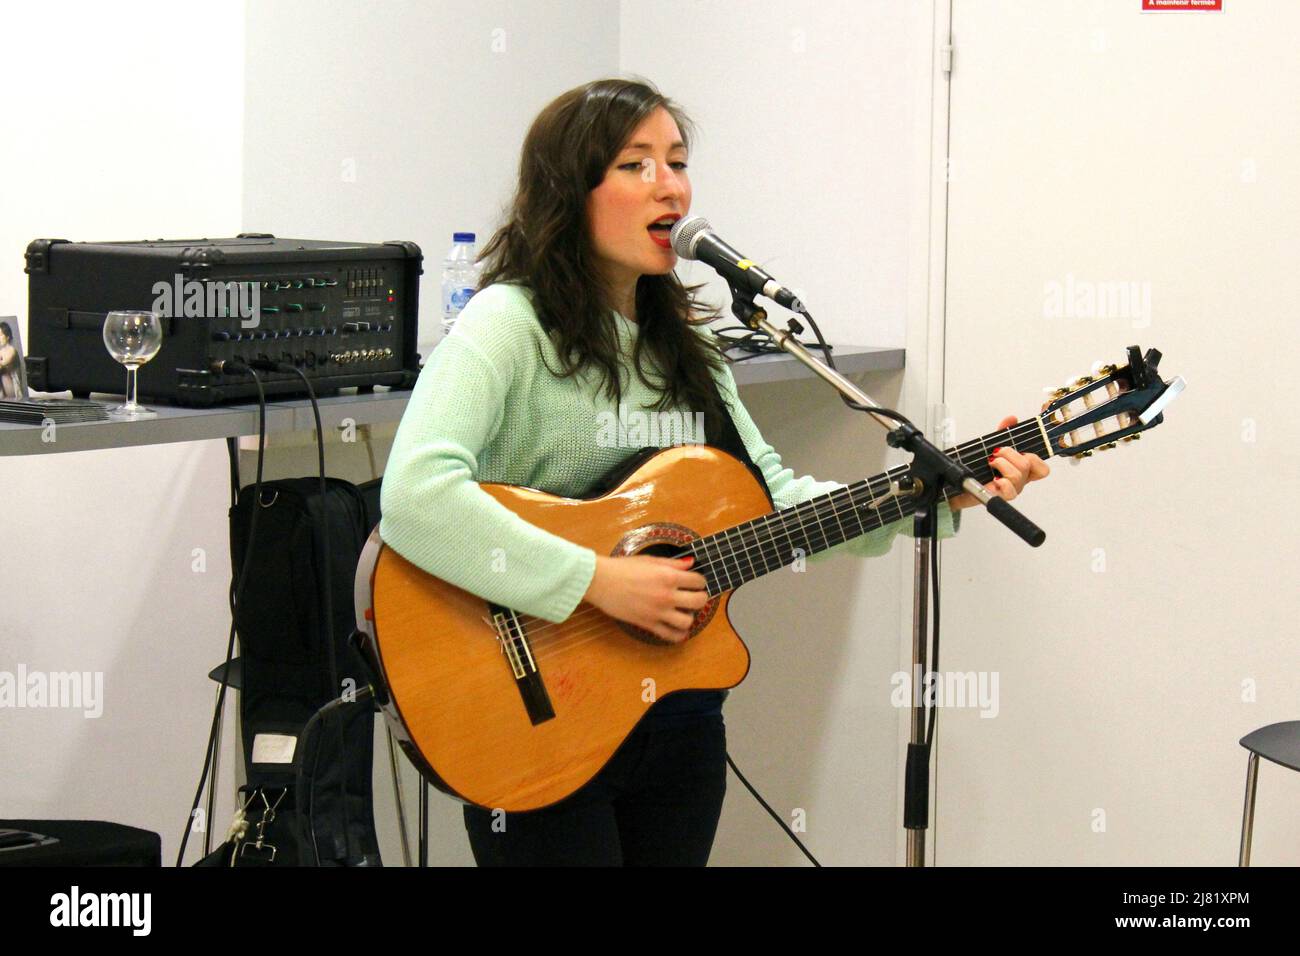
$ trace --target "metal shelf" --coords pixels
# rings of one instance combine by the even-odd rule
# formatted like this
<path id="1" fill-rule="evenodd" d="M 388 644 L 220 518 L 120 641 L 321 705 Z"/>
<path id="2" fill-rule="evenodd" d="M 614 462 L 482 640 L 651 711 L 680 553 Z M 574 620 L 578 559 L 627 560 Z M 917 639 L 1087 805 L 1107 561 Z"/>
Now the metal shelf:
<path id="1" fill-rule="evenodd" d="M 41 426 L 0 422 L 0 456 L 34 455 L 228 438 L 258 434 L 258 406 L 254 404 L 201 409 L 152 405 L 159 417 L 127 422 L 100 422 L 58 425 L 50 442 L 44 440 L 46 434 Z M 327 429 L 339 428 L 346 418 L 358 425 L 400 421 L 411 392 L 380 387 L 370 394 L 345 393 L 320 399 L 322 426 Z M 813 377 L 813 373 L 792 357 L 783 353 L 759 356 L 734 363 L 731 369 L 739 387 Z M 835 346 L 836 365 L 847 374 L 898 370 L 904 367 L 904 350 L 855 346 Z M 268 435 L 315 428 L 311 404 L 306 398 L 268 402 L 265 425 Z"/>

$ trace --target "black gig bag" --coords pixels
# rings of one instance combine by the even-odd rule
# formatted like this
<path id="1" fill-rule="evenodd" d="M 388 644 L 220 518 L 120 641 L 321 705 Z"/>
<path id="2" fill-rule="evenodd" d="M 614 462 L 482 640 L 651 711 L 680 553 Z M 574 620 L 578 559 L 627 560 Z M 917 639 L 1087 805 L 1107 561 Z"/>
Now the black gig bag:
<path id="1" fill-rule="evenodd" d="M 356 565 L 369 530 L 379 521 L 379 479 L 359 487 L 341 479 L 328 478 L 323 499 L 317 476 L 263 482 L 259 503 L 251 485 L 242 489 L 229 517 L 234 580 L 239 581 L 254 507 L 258 509 L 256 537 L 236 618 L 242 667 L 241 726 L 247 784 L 239 793 L 247 828 L 242 837 L 222 847 L 215 865 L 381 865 L 373 814 L 372 782 L 374 705 L 368 698 L 339 706 L 314 719 L 324 704 L 364 689 L 369 681 L 364 663 L 348 638 L 354 627 L 352 591 Z M 322 589 L 330 588 L 333 621 L 323 622 Z M 321 533 L 327 523 L 329 554 L 322 568 Z M 339 685 L 330 680 L 330 642 L 338 670 Z"/>

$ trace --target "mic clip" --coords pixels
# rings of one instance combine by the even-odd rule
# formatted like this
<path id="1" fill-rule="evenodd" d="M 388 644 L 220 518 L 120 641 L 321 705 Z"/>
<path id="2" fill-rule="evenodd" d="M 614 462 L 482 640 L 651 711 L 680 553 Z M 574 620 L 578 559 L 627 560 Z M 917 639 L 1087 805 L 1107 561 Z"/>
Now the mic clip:
<path id="1" fill-rule="evenodd" d="M 742 324 L 751 329 L 757 331 L 761 329 L 760 323 L 767 320 L 767 312 L 754 301 L 755 295 L 752 291 L 742 288 L 733 281 L 729 280 L 728 284 L 732 294 L 732 312 Z"/>

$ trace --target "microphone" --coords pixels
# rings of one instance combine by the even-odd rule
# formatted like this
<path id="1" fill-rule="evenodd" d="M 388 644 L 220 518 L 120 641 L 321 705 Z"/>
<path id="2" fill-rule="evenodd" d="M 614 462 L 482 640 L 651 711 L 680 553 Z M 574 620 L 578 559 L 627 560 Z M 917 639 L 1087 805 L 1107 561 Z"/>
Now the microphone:
<path id="1" fill-rule="evenodd" d="M 682 258 L 701 261 L 712 267 L 732 284 L 757 295 L 762 295 L 795 312 L 805 313 L 804 306 L 797 297 L 763 270 L 718 237 L 706 219 L 700 216 L 690 216 L 677 221 L 672 228 L 670 238 L 673 249 Z"/>

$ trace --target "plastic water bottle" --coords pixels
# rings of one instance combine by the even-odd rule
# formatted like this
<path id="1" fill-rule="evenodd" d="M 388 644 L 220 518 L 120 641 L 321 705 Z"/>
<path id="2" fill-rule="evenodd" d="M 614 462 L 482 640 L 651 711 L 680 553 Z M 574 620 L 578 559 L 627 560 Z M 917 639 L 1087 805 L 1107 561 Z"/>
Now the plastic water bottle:
<path id="1" fill-rule="evenodd" d="M 453 235 L 453 245 L 443 263 L 442 284 L 442 304 L 443 308 L 442 327 L 444 335 L 450 332 L 459 314 L 476 290 L 479 277 L 479 269 L 475 262 L 475 234 L 470 232 L 458 232 Z"/>

